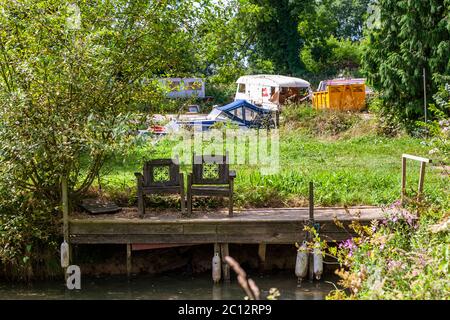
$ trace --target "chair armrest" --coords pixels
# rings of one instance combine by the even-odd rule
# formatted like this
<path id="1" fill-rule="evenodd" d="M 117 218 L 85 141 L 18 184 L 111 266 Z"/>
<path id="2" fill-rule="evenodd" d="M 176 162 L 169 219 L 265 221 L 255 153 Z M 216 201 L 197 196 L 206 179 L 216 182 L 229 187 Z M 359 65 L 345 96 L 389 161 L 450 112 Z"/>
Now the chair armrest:
<path id="1" fill-rule="evenodd" d="M 229 177 L 233 179 L 236 177 L 236 171 L 232 170 L 230 170 L 229 173 Z"/>

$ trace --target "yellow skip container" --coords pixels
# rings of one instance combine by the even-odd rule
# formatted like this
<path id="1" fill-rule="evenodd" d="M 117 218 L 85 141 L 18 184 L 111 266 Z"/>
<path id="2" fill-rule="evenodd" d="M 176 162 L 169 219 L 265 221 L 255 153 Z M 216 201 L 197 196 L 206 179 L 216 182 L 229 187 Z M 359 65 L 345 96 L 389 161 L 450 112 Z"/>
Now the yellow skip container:
<path id="1" fill-rule="evenodd" d="M 351 110 L 352 111 L 359 111 L 365 108 L 366 88 L 365 84 L 361 82 L 365 79 L 352 79 L 348 80 L 334 80 L 322 81 L 319 85 L 319 90 L 313 93 L 312 102 L 315 109 L 329 109 L 345 111 Z"/>

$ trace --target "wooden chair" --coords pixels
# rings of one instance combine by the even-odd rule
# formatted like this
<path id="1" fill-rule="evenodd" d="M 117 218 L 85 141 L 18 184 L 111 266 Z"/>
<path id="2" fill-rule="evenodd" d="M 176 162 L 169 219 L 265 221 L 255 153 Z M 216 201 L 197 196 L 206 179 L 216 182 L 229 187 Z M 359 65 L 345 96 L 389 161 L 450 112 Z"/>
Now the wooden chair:
<path id="1" fill-rule="evenodd" d="M 180 194 L 181 202 L 181 210 L 183 214 L 185 211 L 185 203 L 184 180 L 183 173 L 180 173 L 179 164 L 175 164 L 171 159 L 158 159 L 145 162 L 143 169 L 143 173 L 135 173 L 137 181 L 138 210 L 141 217 L 143 217 L 145 213 L 145 194 Z"/>
<path id="2" fill-rule="evenodd" d="M 229 171 L 228 153 L 226 156 L 221 155 L 217 156 L 193 156 L 193 160 L 192 173 L 188 175 L 187 198 L 188 215 L 192 214 L 192 196 L 223 196 L 229 198 L 229 216 L 233 216 L 233 199 L 234 179 L 236 175 L 235 171 Z"/>

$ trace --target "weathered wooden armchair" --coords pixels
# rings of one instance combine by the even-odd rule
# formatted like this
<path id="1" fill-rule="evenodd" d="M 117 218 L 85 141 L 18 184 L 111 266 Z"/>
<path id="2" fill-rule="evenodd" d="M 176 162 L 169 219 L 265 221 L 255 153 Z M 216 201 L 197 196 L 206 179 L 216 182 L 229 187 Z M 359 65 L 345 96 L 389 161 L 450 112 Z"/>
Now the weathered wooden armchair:
<path id="1" fill-rule="evenodd" d="M 141 217 L 145 214 L 145 194 L 180 194 L 181 202 L 181 210 L 183 214 L 185 211 L 185 203 L 184 180 L 183 174 L 180 171 L 179 165 L 174 163 L 171 159 L 158 159 L 145 162 L 143 169 L 143 173 L 135 173 L 137 181 L 138 210 Z"/>
<path id="2" fill-rule="evenodd" d="M 187 200 L 188 214 L 192 214 L 192 200 L 193 196 L 224 196 L 229 198 L 229 216 L 233 216 L 233 199 L 234 179 L 236 175 L 235 171 L 230 171 L 229 166 L 228 155 L 208 156 L 198 156 L 194 155 L 193 160 L 192 173 L 188 175 Z"/>

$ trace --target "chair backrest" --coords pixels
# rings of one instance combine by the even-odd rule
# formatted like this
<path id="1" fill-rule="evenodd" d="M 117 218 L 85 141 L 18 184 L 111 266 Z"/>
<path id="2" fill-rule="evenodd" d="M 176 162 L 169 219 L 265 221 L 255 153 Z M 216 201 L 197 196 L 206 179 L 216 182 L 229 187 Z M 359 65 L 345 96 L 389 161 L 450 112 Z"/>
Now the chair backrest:
<path id="1" fill-rule="evenodd" d="M 223 155 L 207 156 L 201 156 L 193 155 L 192 182 L 194 184 L 229 184 L 229 169 L 228 154 L 224 156 Z"/>
<path id="2" fill-rule="evenodd" d="M 180 186 L 179 175 L 180 171 L 179 164 L 175 164 L 171 159 L 156 159 L 154 160 L 146 161 L 143 168 L 144 186 L 149 187 Z"/>

